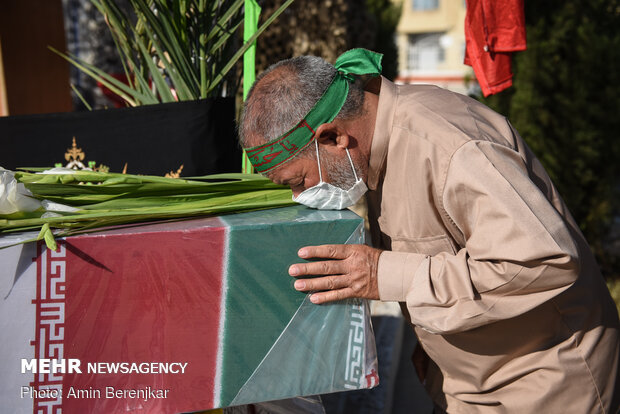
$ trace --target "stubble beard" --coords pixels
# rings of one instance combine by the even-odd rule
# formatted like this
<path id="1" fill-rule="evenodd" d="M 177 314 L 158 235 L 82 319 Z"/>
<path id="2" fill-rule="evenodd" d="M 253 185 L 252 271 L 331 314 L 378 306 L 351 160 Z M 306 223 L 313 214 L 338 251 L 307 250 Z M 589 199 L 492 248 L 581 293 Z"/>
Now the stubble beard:
<path id="1" fill-rule="evenodd" d="M 328 175 L 328 182 L 333 185 L 345 190 L 350 189 L 357 182 L 350 163 L 348 157 L 337 157 L 330 154 L 326 151 L 322 151 L 321 155 L 321 164 L 324 165 Z M 361 172 L 355 171 L 359 174 Z"/>

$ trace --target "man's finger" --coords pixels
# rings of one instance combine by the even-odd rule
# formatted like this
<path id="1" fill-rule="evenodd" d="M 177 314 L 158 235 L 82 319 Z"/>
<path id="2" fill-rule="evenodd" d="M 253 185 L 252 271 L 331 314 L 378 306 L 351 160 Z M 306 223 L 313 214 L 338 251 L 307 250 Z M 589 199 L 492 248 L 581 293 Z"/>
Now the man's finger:
<path id="1" fill-rule="evenodd" d="M 315 304 L 321 304 L 345 299 L 350 298 L 355 296 L 353 291 L 347 287 L 343 289 L 326 291 L 322 292 L 313 293 L 310 297 L 311 302 Z"/>
<path id="2" fill-rule="evenodd" d="M 337 276 L 332 276 L 313 279 L 301 279 L 296 281 L 294 285 L 295 289 L 301 291 L 321 291 L 339 289 L 348 286 L 347 278 L 341 275 L 335 275 Z"/>
<path id="3" fill-rule="evenodd" d="M 338 260 L 326 261 L 294 264 L 289 267 L 289 274 L 296 277 L 306 275 L 333 275 L 345 273 L 344 264 Z"/>
<path id="4" fill-rule="evenodd" d="M 315 258 L 340 259 L 344 259 L 348 257 L 349 253 L 350 245 L 338 244 L 329 244 L 331 245 L 310 246 L 306 246 L 300 249 L 298 252 L 299 257 L 304 259 Z"/>

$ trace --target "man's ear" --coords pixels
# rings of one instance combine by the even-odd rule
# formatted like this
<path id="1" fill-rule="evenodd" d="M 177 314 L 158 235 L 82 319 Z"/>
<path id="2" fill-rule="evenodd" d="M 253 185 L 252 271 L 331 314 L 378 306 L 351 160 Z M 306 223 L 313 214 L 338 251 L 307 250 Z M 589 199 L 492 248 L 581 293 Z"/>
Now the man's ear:
<path id="1" fill-rule="evenodd" d="M 334 122 L 321 124 L 316 130 L 315 135 L 319 143 L 324 145 L 337 147 L 340 149 L 346 149 L 349 145 L 349 137 L 345 129 L 341 126 Z"/>

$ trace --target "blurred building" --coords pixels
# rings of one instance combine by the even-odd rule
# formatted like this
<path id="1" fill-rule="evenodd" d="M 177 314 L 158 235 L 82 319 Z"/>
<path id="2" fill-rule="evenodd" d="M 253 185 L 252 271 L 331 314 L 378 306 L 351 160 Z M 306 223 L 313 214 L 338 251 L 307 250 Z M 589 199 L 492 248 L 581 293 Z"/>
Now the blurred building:
<path id="1" fill-rule="evenodd" d="M 399 73 L 396 81 L 400 83 L 425 83 L 434 84 L 463 94 L 476 93 L 477 85 L 471 68 L 463 63 L 465 50 L 464 24 L 466 11 L 465 0 L 399 0 L 402 4 L 402 13 L 397 29 L 397 40 L 399 59 Z"/>

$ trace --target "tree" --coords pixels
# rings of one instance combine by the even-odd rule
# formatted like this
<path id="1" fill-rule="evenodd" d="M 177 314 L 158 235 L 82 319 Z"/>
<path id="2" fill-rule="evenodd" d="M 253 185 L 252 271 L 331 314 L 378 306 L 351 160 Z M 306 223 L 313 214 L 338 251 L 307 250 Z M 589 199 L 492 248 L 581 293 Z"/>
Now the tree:
<path id="1" fill-rule="evenodd" d="M 366 6 L 368 11 L 371 15 L 375 16 L 377 29 L 376 29 L 374 46 L 373 50 L 384 55 L 382 63 L 383 69 L 382 74 L 389 79 L 393 80 L 398 75 L 398 51 L 395 40 L 396 29 L 401 15 L 402 4 L 397 4 L 390 0 L 366 0 Z"/>
<path id="2" fill-rule="evenodd" d="M 592 247 L 606 275 L 620 276 L 620 259 L 608 248 L 611 224 L 620 214 L 619 192 L 620 162 L 620 74 L 618 68 L 620 61 L 620 0 L 549 0 L 542 2 L 526 0 L 527 50 L 517 54 L 513 60 L 514 86 L 508 90 L 485 100 L 487 104 L 507 116 L 543 163 Z"/>

